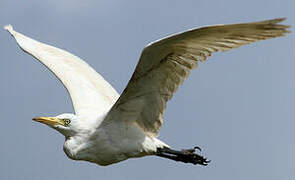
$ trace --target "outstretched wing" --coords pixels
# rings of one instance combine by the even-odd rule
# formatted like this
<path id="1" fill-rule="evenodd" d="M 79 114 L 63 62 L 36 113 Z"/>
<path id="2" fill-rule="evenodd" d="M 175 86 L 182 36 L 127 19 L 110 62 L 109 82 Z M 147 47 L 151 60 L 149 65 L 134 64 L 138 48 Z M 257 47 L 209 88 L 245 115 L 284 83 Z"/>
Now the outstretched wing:
<path id="1" fill-rule="evenodd" d="M 92 68 L 88 64 L 78 57 L 71 54 L 63 50 L 37 41 L 25 36 L 24 35 L 13 30 L 12 25 L 8 25 L 4 27 L 16 40 L 21 49 L 34 57 L 42 63 L 54 73 L 64 85 L 68 91 L 71 97 L 74 109 L 77 115 L 84 117 L 82 119 L 88 118 L 90 114 L 98 113 L 107 112 L 117 100 L 119 96 L 118 94 L 109 83 Z"/>
<path id="2" fill-rule="evenodd" d="M 152 136 L 156 136 L 162 124 L 162 116 L 166 106 L 166 102 L 172 98 L 173 94 L 189 74 L 191 70 L 197 67 L 199 61 L 205 61 L 213 52 L 224 51 L 257 41 L 282 36 L 286 33 L 289 26 L 277 24 L 285 19 L 283 18 L 276 19 L 258 22 L 227 25 L 218 25 L 205 27 L 194 29 L 165 38 L 152 43 L 145 48 L 142 53 L 134 73 L 125 89 L 114 106 L 112 108 L 105 120 L 106 122 L 114 120 L 125 121 L 131 121 L 135 122 L 148 134 Z"/>

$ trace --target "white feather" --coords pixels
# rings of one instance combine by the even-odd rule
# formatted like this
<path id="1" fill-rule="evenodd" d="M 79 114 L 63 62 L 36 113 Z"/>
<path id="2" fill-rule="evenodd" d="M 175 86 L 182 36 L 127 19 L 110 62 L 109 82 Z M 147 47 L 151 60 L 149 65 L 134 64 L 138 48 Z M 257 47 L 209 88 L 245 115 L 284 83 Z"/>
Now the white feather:
<path id="1" fill-rule="evenodd" d="M 197 67 L 198 62 L 206 60 L 213 52 L 224 51 L 257 41 L 282 36 L 286 33 L 289 26 L 277 24 L 285 19 L 281 18 L 265 21 L 250 23 L 226 25 L 219 25 L 199 28 L 180 33 L 151 43 L 143 50 L 140 60 L 130 81 L 120 97 L 110 84 L 86 63 L 78 57 L 58 48 L 33 40 L 13 30 L 12 26 L 8 25 L 4 27 L 14 37 L 21 48 L 41 62 L 58 77 L 67 89 L 71 97 L 76 114 L 63 114 L 54 118 L 56 123 L 59 119 L 67 119 L 71 123 L 64 126 L 60 123 L 51 126 L 66 136 L 64 151 L 72 159 L 89 161 L 102 165 L 109 165 L 133 157 L 139 157 L 147 155 L 157 155 L 157 148 L 168 148 L 169 146 L 155 137 L 163 122 L 162 118 L 167 102 L 173 95 L 189 74 L 191 70 Z M 207 161 L 201 158 L 202 162 L 196 161 L 199 156 L 195 154 L 191 154 L 193 158 L 190 163 L 206 165 Z M 186 157 L 190 150 L 181 155 Z M 189 162 L 187 158 L 182 162 Z"/>

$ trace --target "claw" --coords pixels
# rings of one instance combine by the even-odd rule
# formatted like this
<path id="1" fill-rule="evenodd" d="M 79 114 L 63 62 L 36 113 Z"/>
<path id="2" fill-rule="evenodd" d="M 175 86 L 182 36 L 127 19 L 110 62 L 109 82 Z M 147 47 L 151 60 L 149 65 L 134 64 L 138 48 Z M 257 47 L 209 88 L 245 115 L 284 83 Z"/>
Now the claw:
<path id="1" fill-rule="evenodd" d="M 195 146 L 194 149 L 194 150 L 198 149 L 201 153 L 202 150 L 199 146 Z"/>
<path id="2" fill-rule="evenodd" d="M 196 150 L 196 149 L 200 151 L 201 153 L 202 149 L 198 146 L 193 147 L 195 148 L 189 149 L 182 149 L 183 153 L 184 152 L 194 153 Z"/>
<path id="3" fill-rule="evenodd" d="M 162 157 L 170 159 L 177 161 L 180 161 L 186 163 L 191 163 L 195 165 L 199 164 L 202 165 L 207 166 L 210 161 L 206 158 L 194 152 L 197 148 L 200 152 L 201 150 L 201 148 L 197 146 L 196 147 L 189 149 L 183 149 L 180 151 L 175 150 L 168 148 L 158 148 L 157 150 L 157 154 L 155 155 Z"/>

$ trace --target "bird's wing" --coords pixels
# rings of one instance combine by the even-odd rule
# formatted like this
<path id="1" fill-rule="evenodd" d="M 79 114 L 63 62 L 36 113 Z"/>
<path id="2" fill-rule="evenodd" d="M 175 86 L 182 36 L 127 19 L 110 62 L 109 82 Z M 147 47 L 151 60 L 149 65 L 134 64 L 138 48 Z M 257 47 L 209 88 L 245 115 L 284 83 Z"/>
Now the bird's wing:
<path id="1" fill-rule="evenodd" d="M 117 100 L 119 96 L 118 94 L 110 84 L 92 68 L 88 64 L 78 57 L 73 55 L 70 53 L 63 50 L 37 41 L 25 36 L 24 35 L 13 30 L 12 25 L 8 25 L 4 27 L 16 40 L 21 49 L 34 57 L 42 63 L 54 73 L 67 89 L 71 97 L 74 109 L 77 115 L 83 116 L 83 119 L 87 118 L 89 114 L 96 113 L 107 112 Z"/>
<path id="2" fill-rule="evenodd" d="M 156 136 L 162 124 L 162 116 L 166 106 L 166 102 L 172 98 L 173 94 L 189 74 L 191 70 L 197 67 L 199 61 L 205 61 L 213 52 L 224 51 L 257 41 L 282 36 L 286 33 L 289 26 L 277 24 L 285 19 L 284 18 L 276 19 L 258 22 L 226 25 L 219 25 L 197 28 L 159 40 L 148 45 L 143 51 L 134 73 L 131 78 L 127 86 L 105 119 L 106 123 L 113 120 L 124 121 L 132 121 L 138 124 L 144 131 L 152 136 Z"/>

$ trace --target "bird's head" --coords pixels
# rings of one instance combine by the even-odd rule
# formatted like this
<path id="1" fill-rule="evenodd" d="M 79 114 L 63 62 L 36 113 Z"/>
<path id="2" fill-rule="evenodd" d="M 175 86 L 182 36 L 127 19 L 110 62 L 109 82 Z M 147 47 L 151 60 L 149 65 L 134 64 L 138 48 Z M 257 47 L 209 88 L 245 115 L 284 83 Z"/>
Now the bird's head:
<path id="1" fill-rule="evenodd" d="M 78 121 L 79 123 L 77 115 L 66 113 L 65 114 L 61 114 L 57 116 L 53 117 L 39 117 L 33 118 L 33 120 L 47 125 L 52 128 L 55 129 L 67 137 L 73 136 L 77 133 Z"/>

